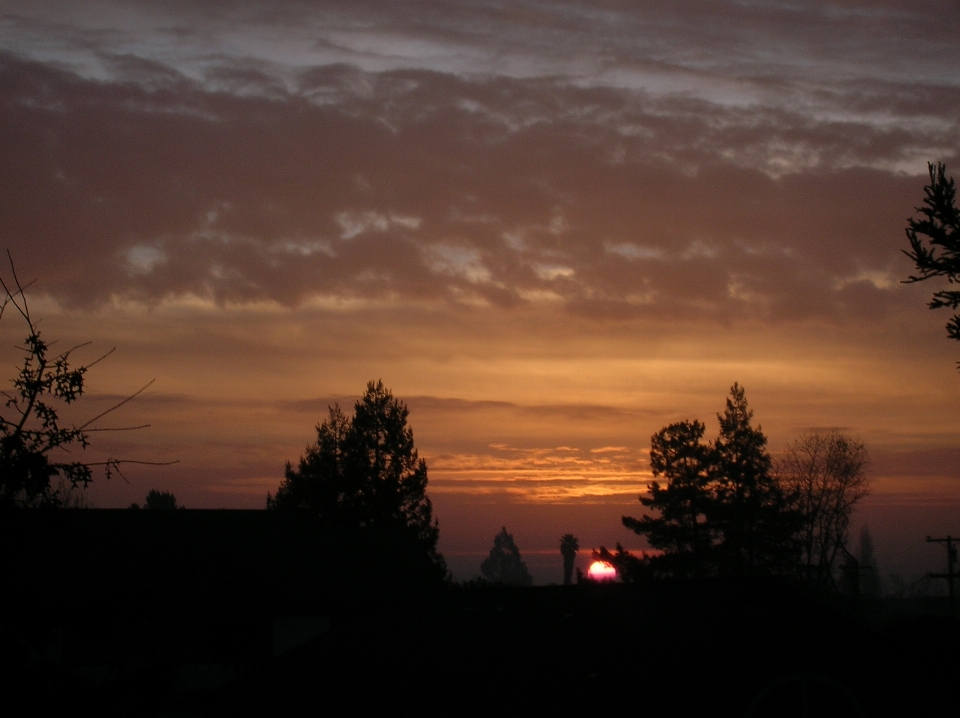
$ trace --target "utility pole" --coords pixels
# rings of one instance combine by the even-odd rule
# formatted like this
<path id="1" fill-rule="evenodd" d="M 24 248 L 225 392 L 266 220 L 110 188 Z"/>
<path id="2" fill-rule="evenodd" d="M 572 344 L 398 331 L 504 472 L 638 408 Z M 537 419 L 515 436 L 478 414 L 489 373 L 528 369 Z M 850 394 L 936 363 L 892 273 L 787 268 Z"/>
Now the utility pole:
<path id="1" fill-rule="evenodd" d="M 930 573 L 928 577 L 935 578 L 943 578 L 948 580 L 950 603 L 951 617 L 956 618 L 955 602 L 954 579 L 955 576 L 960 576 L 954 569 L 955 564 L 957 560 L 957 549 L 953 543 L 960 541 L 960 538 L 949 536 L 943 538 L 932 538 L 929 536 L 925 539 L 929 543 L 940 543 L 946 545 L 948 562 L 948 568 L 947 573 Z"/>

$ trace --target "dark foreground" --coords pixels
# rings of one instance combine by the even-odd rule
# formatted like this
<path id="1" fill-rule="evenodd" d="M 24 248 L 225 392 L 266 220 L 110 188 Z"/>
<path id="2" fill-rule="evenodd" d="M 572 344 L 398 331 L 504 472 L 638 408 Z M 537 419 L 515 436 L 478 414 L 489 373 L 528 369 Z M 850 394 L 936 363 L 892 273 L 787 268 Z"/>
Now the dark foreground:
<path id="1" fill-rule="evenodd" d="M 518 589 L 488 587 L 424 589 L 393 572 L 398 559 L 318 535 L 309 524 L 283 523 L 265 512 L 173 512 L 161 517 L 134 512 L 83 512 L 5 522 L 2 548 L 5 575 L 0 633 L 3 715 L 85 711 L 98 715 L 505 715 L 630 715 L 839 716 L 932 715 L 953 700 L 960 661 L 960 624 L 895 602 L 824 604 L 787 585 L 770 581 L 660 583 L 646 586 L 596 585 Z"/>

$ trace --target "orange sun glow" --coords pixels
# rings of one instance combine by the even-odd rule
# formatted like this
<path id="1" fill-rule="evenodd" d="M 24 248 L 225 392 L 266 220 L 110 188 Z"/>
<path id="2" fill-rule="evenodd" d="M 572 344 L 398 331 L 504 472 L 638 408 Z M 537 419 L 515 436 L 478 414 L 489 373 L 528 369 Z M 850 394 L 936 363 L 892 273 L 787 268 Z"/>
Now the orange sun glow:
<path id="1" fill-rule="evenodd" d="M 599 581 L 610 581 L 616 579 L 617 574 L 615 569 L 611 564 L 600 561 L 594 561 L 590 566 L 588 570 L 588 575 L 591 579 Z"/>

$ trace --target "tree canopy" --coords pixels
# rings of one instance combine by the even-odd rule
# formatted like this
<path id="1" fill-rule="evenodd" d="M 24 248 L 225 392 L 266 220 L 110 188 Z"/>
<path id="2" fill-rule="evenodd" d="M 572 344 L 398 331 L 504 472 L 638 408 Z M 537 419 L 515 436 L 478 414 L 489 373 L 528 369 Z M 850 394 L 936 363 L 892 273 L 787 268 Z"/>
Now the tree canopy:
<path id="1" fill-rule="evenodd" d="M 905 283 L 915 283 L 935 277 L 946 277 L 951 285 L 960 282 L 960 209 L 956 204 L 956 190 L 953 178 L 946 176 L 946 166 L 941 163 L 928 163 L 930 182 L 924 189 L 925 195 L 922 206 L 915 208 L 921 218 L 909 218 L 906 232 L 911 249 L 902 251 L 915 263 L 917 273 L 908 277 Z M 942 290 L 935 292 L 928 306 L 932 309 L 947 307 L 956 310 L 960 305 L 960 290 Z M 948 337 L 960 341 L 960 315 L 955 314 L 946 325 Z"/>
<path id="2" fill-rule="evenodd" d="M 279 510 L 301 510 L 311 513 L 331 530 L 359 530 L 394 538 L 413 548 L 445 575 L 446 567 L 437 549 L 439 526 L 432 516 L 432 504 L 426 493 L 428 467 L 415 448 L 412 430 L 407 424 L 408 408 L 378 381 L 368 383 L 365 393 L 355 404 L 353 416 L 346 416 L 337 405 L 330 407 L 327 420 L 317 426 L 317 442 L 307 447 L 296 467 L 287 462 L 284 477 L 275 496 L 267 496 L 267 508 Z"/>
<path id="3" fill-rule="evenodd" d="M 171 510 L 185 508 L 178 505 L 174 494 L 170 492 L 162 492 L 153 488 L 146 496 L 144 504 L 142 508 L 152 510 Z M 139 504 L 134 503 L 129 507 L 132 509 L 137 509 L 141 508 Z"/>
<path id="4" fill-rule="evenodd" d="M 708 516 L 715 504 L 711 486 L 714 477 L 711 473 L 713 454 L 711 447 L 702 443 L 705 427 L 700 421 L 685 421 L 666 426 L 651 437 L 650 463 L 654 477 L 663 477 L 666 481 L 665 486 L 656 480 L 650 484 L 648 496 L 640 496 L 641 504 L 658 512 L 655 516 L 645 514 L 639 519 L 625 516 L 622 520 L 624 526 L 646 537 L 652 548 L 664 551 L 657 561 L 659 568 L 670 575 L 689 576 L 706 575 L 712 555 L 715 531 L 711 526 Z"/>
<path id="5" fill-rule="evenodd" d="M 140 394 L 153 382 L 85 422 L 78 424 L 61 419 L 61 409 L 78 401 L 85 391 L 87 371 L 112 353 L 112 349 L 87 365 L 75 364 L 72 354 L 84 344 L 57 354 L 51 350 L 51 343 L 42 337 L 38 324 L 31 315 L 27 299 L 8 252 L 12 281 L 0 280 L 5 295 L 0 308 L 0 318 L 12 308 L 25 324 L 26 336 L 21 345 L 23 360 L 11 382 L 12 389 L 2 392 L 6 399 L 0 410 L 0 508 L 42 508 L 80 505 L 79 491 L 86 488 L 92 480 L 94 467 L 102 467 L 108 480 L 114 472 L 120 473 L 120 464 L 142 464 L 163 465 L 176 462 L 150 462 L 111 458 L 100 461 L 79 460 L 72 451 L 88 449 L 91 432 L 126 430 L 146 427 L 99 428 L 94 426 L 96 422 Z"/>
<path id="6" fill-rule="evenodd" d="M 744 389 L 735 383 L 731 389 L 724 413 L 718 415 L 720 430 L 714 445 L 714 456 L 711 474 L 714 481 L 714 525 L 721 538 L 717 550 L 721 572 L 736 575 L 780 574 L 790 571 L 796 563 L 797 547 L 794 538 L 800 523 L 800 516 L 789 493 L 773 473 L 771 458 L 766 448 L 767 439 L 759 425 L 754 428 L 751 424 L 753 413 L 748 407 Z"/>
<path id="7" fill-rule="evenodd" d="M 719 435 L 712 444 L 703 442 L 705 427 L 700 421 L 685 421 L 669 425 L 651 437 L 651 468 L 655 477 L 663 477 L 667 483 L 651 482 L 646 496 L 640 496 L 641 504 L 657 513 L 636 518 L 623 516 L 624 526 L 646 537 L 651 546 L 663 553 L 648 558 L 648 565 L 655 574 L 682 577 L 718 575 L 767 575 L 788 572 L 794 565 L 797 551 L 795 537 L 800 518 L 790 495 L 772 473 L 770 457 L 766 449 L 767 440 L 760 427 L 753 427 L 744 389 L 734 383 L 723 414 L 719 414 Z"/>
<path id="8" fill-rule="evenodd" d="M 482 576 L 492 582 L 515 586 L 532 586 L 532 578 L 516 544 L 512 535 L 503 526 L 501 530 L 494 538 L 494 544 L 490 551 L 488 558 L 483 561 L 480 568 Z"/>

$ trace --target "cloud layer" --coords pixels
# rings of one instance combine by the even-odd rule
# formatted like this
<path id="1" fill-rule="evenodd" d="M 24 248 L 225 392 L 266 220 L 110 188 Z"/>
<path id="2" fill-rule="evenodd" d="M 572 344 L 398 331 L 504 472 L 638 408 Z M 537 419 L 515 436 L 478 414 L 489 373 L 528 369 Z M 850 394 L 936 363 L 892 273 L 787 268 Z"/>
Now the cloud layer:
<path id="1" fill-rule="evenodd" d="M 313 13 L 298 4 L 199 15 L 173 4 L 146 5 L 140 14 L 104 12 L 110 31 L 63 11 L 60 25 L 26 13 L 6 15 L 6 38 L 43 35 L 47 52 L 21 44 L 0 59 L 0 145 L 8 159 L 0 190 L 0 239 L 40 277 L 43 289 L 70 304 L 93 305 L 118 297 L 154 302 L 170 296 L 194 295 L 224 302 L 436 302 L 466 307 L 543 306 L 596 317 L 689 317 L 789 319 L 880 319 L 897 301 L 897 283 L 905 269 L 899 232 L 920 194 L 924 161 L 957 157 L 960 90 L 930 58 L 958 62 L 956 49 L 939 41 L 959 13 L 945 6 L 945 20 L 903 6 L 814 5 L 801 14 L 772 2 L 743 9 L 710 3 L 647 12 L 537 4 L 507 16 L 482 4 L 464 3 L 448 14 L 427 3 L 403 9 L 372 4 Z M 906 63 L 895 62 L 889 41 L 904 47 L 922 33 L 932 33 Z M 288 43 L 269 41 L 279 31 L 294 33 Z M 856 28 L 855 42 L 833 42 Z"/>

